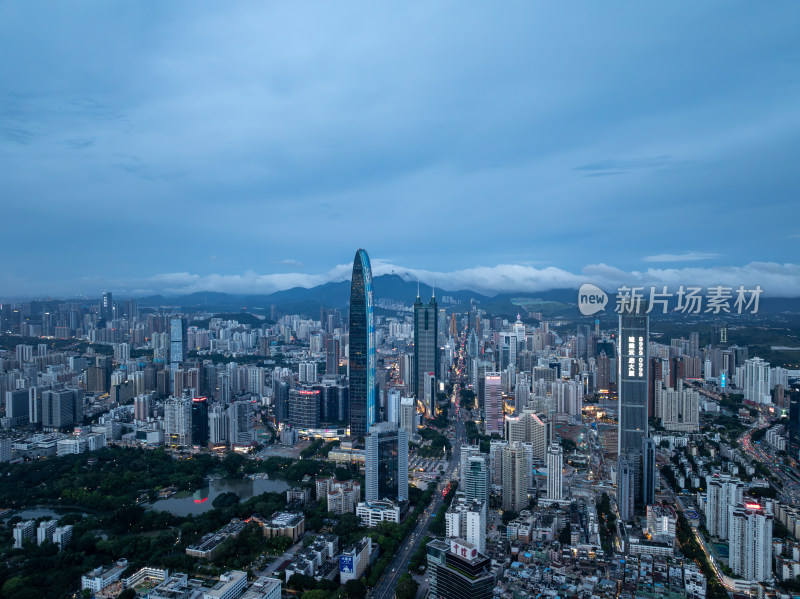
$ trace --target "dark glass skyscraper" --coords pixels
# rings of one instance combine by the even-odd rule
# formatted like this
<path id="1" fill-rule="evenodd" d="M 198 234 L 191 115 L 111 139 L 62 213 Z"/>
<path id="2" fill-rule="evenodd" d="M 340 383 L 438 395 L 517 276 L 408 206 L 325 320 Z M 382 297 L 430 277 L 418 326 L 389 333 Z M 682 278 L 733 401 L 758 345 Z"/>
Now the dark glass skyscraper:
<path id="1" fill-rule="evenodd" d="M 113 309 L 113 301 L 111 292 L 103 292 L 102 296 L 101 309 L 101 316 L 106 322 L 110 322 L 114 318 Z"/>
<path id="2" fill-rule="evenodd" d="M 643 443 L 648 434 L 649 345 L 649 319 L 646 302 L 642 301 L 624 309 L 619 315 L 618 360 L 618 447 L 620 459 L 625 459 L 632 472 L 633 491 L 634 502 L 641 502 L 649 493 L 643 493 L 643 482 L 649 487 L 654 483 L 654 474 L 645 482 L 643 447 Z M 633 516 L 633 504 L 624 516 L 620 508 L 621 519 L 628 520 Z"/>
<path id="3" fill-rule="evenodd" d="M 207 446 L 209 439 L 209 429 L 208 406 L 206 397 L 198 397 L 193 398 L 191 410 L 192 444 L 198 447 L 203 447 Z"/>
<path id="4" fill-rule="evenodd" d="M 428 304 L 423 304 L 418 294 L 414 306 L 414 393 L 419 401 L 424 401 L 426 374 L 433 373 L 435 381 L 440 381 L 440 372 L 438 338 L 438 315 L 437 304 L 433 295 Z M 425 406 L 431 415 L 435 415 L 435 393 L 431 399 L 432 405 Z"/>
<path id="5" fill-rule="evenodd" d="M 643 439 L 642 452 L 642 490 L 641 495 L 642 507 L 655 503 L 655 488 L 656 470 L 655 453 L 656 455 L 655 443 L 651 437 L 646 437 Z"/>
<path id="6" fill-rule="evenodd" d="M 373 426 L 366 438 L 365 461 L 365 497 L 367 502 L 388 499 L 400 501 L 408 500 L 408 432 L 403 428 L 398 428 L 397 423 L 387 422 L 381 422 Z"/>
<path id="7" fill-rule="evenodd" d="M 170 321 L 170 362 L 173 366 L 179 364 L 186 359 L 186 350 L 187 322 L 185 318 L 181 317 L 173 317 Z"/>
<path id="8" fill-rule="evenodd" d="M 367 434 L 370 426 L 375 423 L 376 405 L 375 391 L 376 361 L 374 306 L 371 268 L 369 258 L 365 250 L 359 249 L 356 253 L 352 272 L 349 317 L 349 389 L 350 411 L 350 435 L 362 437 Z"/>
<path id="9" fill-rule="evenodd" d="M 619 415 L 618 447 L 620 455 L 641 451 L 643 438 L 648 435 L 648 407 L 649 359 L 649 318 L 646 312 L 646 306 L 643 301 L 638 310 L 619 314 L 618 379 Z"/>

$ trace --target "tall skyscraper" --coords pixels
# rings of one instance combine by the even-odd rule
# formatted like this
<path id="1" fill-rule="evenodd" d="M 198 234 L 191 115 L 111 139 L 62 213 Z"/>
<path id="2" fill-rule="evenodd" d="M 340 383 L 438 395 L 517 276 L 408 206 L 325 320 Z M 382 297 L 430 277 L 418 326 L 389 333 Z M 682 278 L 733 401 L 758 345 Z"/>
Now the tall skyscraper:
<path id="1" fill-rule="evenodd" d="M 349 320 L 349 369 L 350 433 L 355 436 L 362 437 L 367 434 L 376 417 L 376 349 L 372 276 L 369 258 L 365 250 L 359 249 L 356 253 L 352 272 Z"/>
<path id="2" fill-rule="evenodd" d="M 618 372 L 619 416 L 619 433 L 618 438 L 619 454 L 625 454 L 631 451 L 640 451 L 642 446 L 642 438 L 648 435 L 647 411 L 649 332 L 649 318 L 646 313 L 646 307 L 644 302 L 632 312 L 623 312 L 619 316 Z"/>
<path id="3" fill-rule="evenodd" d="M 648 436 L 649 338 L 649 320 L 646 301 L 638 302 L 634 301 L 632 305 L 623 309 L 619 316 L 619 332 L 617 354 L 618 408 L 618 451 L 620 458 L 627 458 L 626 465 L 631 470 L 634 498 L 626 517 L 622 517 L 622 509 L 620 506 L 620 516 L 627 520 L 633 517 L 637 504 L 642 501 L 641 484 L 643 479 L 641 454 L 643 439 Z"/>
<path id="4" fill-rule="evenodd" d="M 176 366 L 181 363 L 186 359 L 186 342 L 187 324 L 185 319 L 181 317 L 175 317 L 170 319 L 170 364 Z"/>
<path id="5" fill-rule="evenodd" d="M 209 422 L 207 397 L 197 397 L 192 400 L 191 412 L 192 430 L 191 434 L 192 444 L 197 447 L 203 447 L 207 446 L 209 439 Z"/>
<path id="6" fill-rule="evenodd" d="M 408 435 L 407 431 L 390 422 L 381 422 L 373 425 L 366 437 L 365 460 L 365 498 L 367 502 L 387 499 L 401 501 L 408 499 Z"/>
<path id="7" fill-rule="evenodd" d="M 106 322 L 110 322 L 114 318 L 113 309 L 113 301 L 111 292 L 103 292 L 102 297 L 101 306 L 101 316 Z"/>
<path id="8" fill-rule="evenodd" d="M 513 442 L 502 449 L 502 482 L 503 492 L 502 503 L 503 509 L 519 512 L 528 506 L 527 492 L 528 477 L 527 472 L 527 462 L 524 449 L 521 443 Z"/>
<path id="9" fill-rule="evenodd" d="M 497 372 L 487 372 L 485 376 L 484 393 L 485 429 L 487 435 L 496 434 L 502 435 L 504 431 L 504 422 L 502 400 L 502 393 L 501 374 Z"/>
<path id="10" fill-rule="evenodd" d="M 656 449 L 654 440 L 650 437 L 644 437 L 642 444 L 642 506 L 652 505 L 655 501 L 655 486 L 657 474 L 655 460 Z"/>
<path id="11" fill-rule="evenodd" d="M 436 382 L 440 380 L 439 361 L 438 328 L 439 329 L 437 305 L 433 294 L 428 304 L 423 304 L 418 294 L 414 306 L 414 369 L 415 376 L 414 385 L 414 391 L 417 399 L 421 400 L 425 397 L 426 385 L 425 375 L 432 372 Z M 435 415 L 435 406 L 431 405 L 426 407 L 430 414 Z"/>
<path id="12" fill-rule="evenodd" d="M 563 451 L 561 445 L 553 444 L 549 446 L 547 453 L 547 495 L 548 499 L 559 500 L 563 498 L 562 484 L 563 478 Z"/>

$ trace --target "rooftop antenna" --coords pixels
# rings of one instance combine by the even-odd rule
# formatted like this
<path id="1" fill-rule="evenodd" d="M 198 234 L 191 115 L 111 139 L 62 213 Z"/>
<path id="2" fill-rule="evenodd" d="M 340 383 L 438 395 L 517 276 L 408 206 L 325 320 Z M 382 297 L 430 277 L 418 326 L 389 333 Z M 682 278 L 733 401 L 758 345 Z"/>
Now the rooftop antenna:
<path id="1" fill-rule="evenodd" d="M 432 299 L 436 298 L 435 297 L 435 283 L 433 283 L 432 286 Z"/>
<path id="2" fill-rule="evenodd" d="M 420 283 L 418 279 L 418 288 L 417 299 L 421 298 L 420 297 Z"/>

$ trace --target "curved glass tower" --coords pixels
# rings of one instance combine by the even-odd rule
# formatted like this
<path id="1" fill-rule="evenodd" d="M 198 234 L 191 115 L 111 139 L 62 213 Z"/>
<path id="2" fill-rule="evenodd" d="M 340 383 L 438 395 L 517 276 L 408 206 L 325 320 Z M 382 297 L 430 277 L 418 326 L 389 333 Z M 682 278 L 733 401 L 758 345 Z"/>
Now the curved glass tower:
<path id="1" fill-rule="evenodd" d="M 376 403 L 375 398 L 376 356 L 374 310 L 371 268 L 369 258 L 365 250 L 359 249 L 355 256 L 352 274 L 349 316 L 349 384 L 350 414 L 350 435 L 362 437 L 366 435 L 371 425 L 375 423 Z"/>

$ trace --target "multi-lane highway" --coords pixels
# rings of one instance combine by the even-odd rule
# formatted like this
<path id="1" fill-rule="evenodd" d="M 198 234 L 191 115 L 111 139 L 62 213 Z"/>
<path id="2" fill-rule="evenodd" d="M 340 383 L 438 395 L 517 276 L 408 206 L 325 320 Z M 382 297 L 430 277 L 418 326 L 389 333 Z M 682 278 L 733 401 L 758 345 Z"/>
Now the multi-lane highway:
<path id="1" fill-rule="evenodd" d="M 780 489 L 774 486 L 780 493 L 782 499 L 790 504 L 795 505 L 800 501 L 800 478 L 785 465 L 783 459 L 764 441 L 757 443 L 752 442 L 752 433 L 756 430 L 763 429 L 770 425 L 769 421 L 760 416 L 755 428 L 747 430 L 739 439 L 740 446 L 751 459 L 761 463 L 769 469 L 771 473 L 781 481 L 782 485 Z"/>

